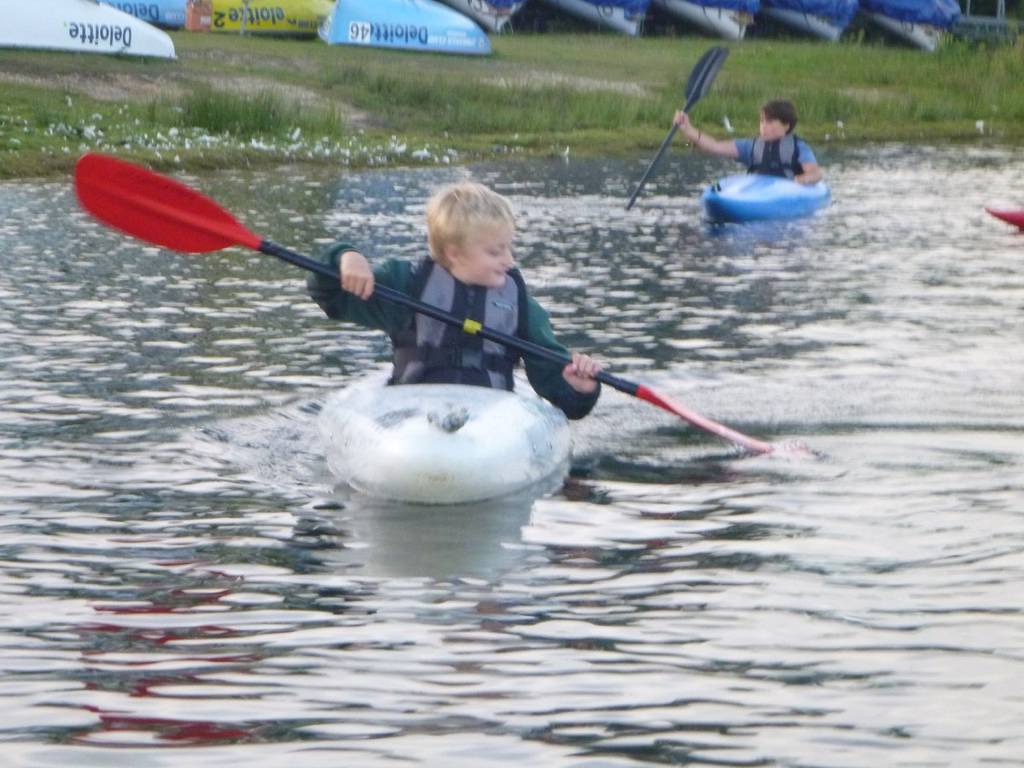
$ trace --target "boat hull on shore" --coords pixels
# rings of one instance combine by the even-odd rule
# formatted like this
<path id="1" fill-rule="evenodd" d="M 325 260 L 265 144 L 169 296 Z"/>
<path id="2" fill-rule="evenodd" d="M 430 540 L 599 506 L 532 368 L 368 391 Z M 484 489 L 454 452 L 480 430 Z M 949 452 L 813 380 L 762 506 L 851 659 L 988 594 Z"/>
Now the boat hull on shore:
<path id="1" fill-rule="evenodd" d="M 547 5 L 564 11 L 586 21 L 632 36 L 638 36 L 649 4 L 649 0 L 582 0 L 543 0 Z"/>
<path id="2" fill-rule="evenodd" d="M 947 32 L 951 29 L 961 14 L 957 0 L 860 0 L 860 8 L 867 18 L 893 35 L 925 51 L 934 52 Z"/>
<path id="3" fill-rule="evenodd" d="M 724 0 L 720 2 L 691 2 L 687 0 L 652 0 L 653 5 L 665 11 L 671 15 L 704 31 L 724 39 L 734 40 L 744 39 L 747 26 L 753 21 L 753 14 L 758 8 L 759 0 Z"/>
<path id="4" fill-rule="evenodd" d="M 510 22 L 512 18 L 525 4 L 526 0 L 440 0 L 445 4 L 466 15 L 473 19 L 485 29 L 491 32 L 501 32 Z"/>
<path id="5" fill-rule="evenodd" d="M 865 12 L 866 17 L 885 30 L 916 47 L 929 52 L 935 52 L 941 40 L 943 32 L 941 29 L 929 25 L 925 25 L 893 18 L 884 14 Z"/>
<path id="6" fill-rule="evenodd" d="M 148 23 L 161 27 L 176 29 L 184 27 L 186 18 L 186 0 L 99 0 L 103 4 L 108 5 Z"/>
<path id="7" fill-rule="evenodd" d="M 93 0 L 33 0 L 7 12 L 0 28 L 0 48 L 22 48 L 140 56 L 170 59 L 176 58 L 173 42 L 166 33 L 131 15 Z"/>
<path id="8" fill-rule="evenodd" d="M 481 387 L 458 385 L 422 385 L 384 386 L 378 380 L 361 382 L 333 395 L 324 406 L 319 423 L 325 446 L 327 463 L 334 475 L 357 491 L 370 497 L 422 504 L 468 503 L 505 496 L 563 477 L 567 471 L 571 444 L 568 423 L 561 411 L 537 397 Z"/>
<path id="9" fill-rule="evenodd" d="M 765 16 L 802 33 L 833 42 L 838 40 L 857 12 L 859 0 L 762 0 L 761 13 Z"/>
<path id="10" fill-rule="evenodd" d="M 822 181 L 812 185 L 803 185 L 785 178 L 758 174 L 744 174 L 725 177 L 706 188 L 700 198 L 709 219 L 718 223 L 798 218 L 809 215 L 827 205 L 830 198 L 829 188 Z"/>
<path id="11" fill-rule="evenodd" d="M 452 9 L 432 0 L 346 0 L 336 4 L 332 13 L 320 28 L 320 38 L 330 44 L 389 48 L 431 52 L 486 55 L 491 52 L 490 42 L 483 30 L 472 20 Z"/>

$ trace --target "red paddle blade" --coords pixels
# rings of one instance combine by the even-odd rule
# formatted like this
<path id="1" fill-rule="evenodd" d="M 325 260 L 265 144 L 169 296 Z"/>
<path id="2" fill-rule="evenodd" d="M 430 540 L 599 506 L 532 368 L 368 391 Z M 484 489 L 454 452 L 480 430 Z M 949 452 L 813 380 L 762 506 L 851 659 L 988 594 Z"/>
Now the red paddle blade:
<path id="1" fill-rule="evenodd" d="M 262 239 L 248 230 L 214 201 L 177 181 L 134 164 L 103 155 L 88 152 L 79 160 L 75 169 L 75 188 L 80 203 L 85 210 L 107 225 L 150 243 L 187 253 L 203 253 L 215 251 L 234 245 L 241 245 L 258 250 Z"/>
<path id="2" fill-rule="evenodd" d="M 1012 224 L 1024 230 L 1024 209 L 1018 210 L 1002 210 L 986 208 L 986 211 L 993 216 L 1008 223 Z"/>
<path id="3" fill-rule="evenodd" d="M 769 454 L 774 452 L 775 446 L 748 436 L 704 417 L 680 405 L 644 386 L 639 385 L 636 392 L 637 397 L 678 416 L 685 421 L 709 433 L 713 434 L 742 447 L 753 454 Z"/>

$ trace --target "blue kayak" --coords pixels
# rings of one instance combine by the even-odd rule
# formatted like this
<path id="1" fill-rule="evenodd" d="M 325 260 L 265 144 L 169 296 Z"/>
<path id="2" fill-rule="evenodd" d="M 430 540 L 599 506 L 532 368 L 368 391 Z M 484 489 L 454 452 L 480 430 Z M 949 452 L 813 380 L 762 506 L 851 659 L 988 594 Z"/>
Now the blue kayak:
<path id="1" fill-rule="evenodd" d="M 336 4 L 333 12 L 320 29 L 320 36 L 326 43 L 464 54 L 489 54 L 491 50 L 488 37 L 476 23 L 458 12 L 433 0 L 347 0 Z"/>
<path id="2" fill-rule="evenodd" d="M 830 197 L 830 190 L 824 182 L 820 181 L 812 185 L 803 185 L 785 178 L 760 174 L 745 174 L 725 177 L 706 188 L 700 197 L 708 217 L 717 222 L 739 222 L 759 220 L 796 218 L 811 214 L 828 204 Z"/>

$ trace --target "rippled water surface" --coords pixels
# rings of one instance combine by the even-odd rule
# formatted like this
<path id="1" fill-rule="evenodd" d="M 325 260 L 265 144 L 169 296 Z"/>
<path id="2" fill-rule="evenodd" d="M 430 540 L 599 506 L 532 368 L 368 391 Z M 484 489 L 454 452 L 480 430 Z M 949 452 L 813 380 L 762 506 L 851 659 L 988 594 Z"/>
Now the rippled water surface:
<path id="1" fill-rule="evenodd" d="M 439 183 L 472 174 L 510 196 L 520 216 L 519 262 L 562 339 L 697 411 L 760 439 L 807 441 L 821 459 L 747 458 L 662 412 L 609 389 L 590 418 L 574 425 L 574 474 L 556 493 L 471 507 L 425 509 L 371 502 L 333 487 L 319 444 L 316 413 L 329 392 L 384 366 L 389 346 L 381 334 L 327 324 L 305 295 L 303 273 L 267 257 L 240 249 L 193 257 L 150 248 L 105 229 L 77 209 L 69 182 L 0 184 L 0 735 L 4 766 L 641 765 L 931 766 L 1024 765 L 1024 236 L 983 213 L 985 204 L 1024 206 L 1024 163 L 1018 151 L 878 147 L 847 153 L 822 151 L 835 202 L 817 218 L 791 223 L 711 228 L 700 219 L 700 183 L 730 167 L 682 153 L 673 156 L 631 213 L 622 204 L 646 161 L 561 160 L 463 168 L 331 173 L 300 168 L 188 178 L 256 231 L 307 253 L 340 236 L 376 257 L 422 255 L 425 196 Z"/>

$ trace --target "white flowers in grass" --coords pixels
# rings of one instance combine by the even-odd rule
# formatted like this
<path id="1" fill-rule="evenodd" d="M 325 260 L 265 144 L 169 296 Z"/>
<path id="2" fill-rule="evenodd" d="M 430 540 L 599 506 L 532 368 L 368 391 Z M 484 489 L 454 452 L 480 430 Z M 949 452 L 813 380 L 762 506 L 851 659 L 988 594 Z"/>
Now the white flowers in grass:
<path id="1" fill-rule="evenodd" d="M 836 124 L 839 139 L 845 138 L 845 126 L 843 120 L 837 120 Z M 832 138 L 832 133 L 826 133 L 825 138 L 826 141 L 830 141 Z"/>
<path id="2" fill-rule="evenodd" d="M 239 136 L 226 133 L 212 133 L 203 128 L 192 126 L 168 126 L 148 131 L 140 119 L 119 108 L 116 113 L 120 118 L 94 113 L 84 120 L 48 123 L 43 131 L 47 136 L 65 139 L 64 146 L 54 149 L 66 153 L 96 151 L 142 151 L 159 160 L 184 165 L 192 154 L 202 157 L 204 153 L 231 150 L 262 154 L 286 161 L 298 158 L 313 160 L 326 159 L 346 165 L 387 165 L 413 162 L 446 165 L 458 161 L 459 153 L 451 147 L 424 144 L 414 150 L 398 135 L 379 141 L 371 141 L 360 128 L 342 138 L 304 136 L 304 130 L 296 125 L 279 135 Z M 18 148 L 23 142 L 0 129 L 0 148 Z M 562 152 L 568 158 L 569 149 L 567 145 Z M 27 123 L 22 130 L 31 133 Z"/>

